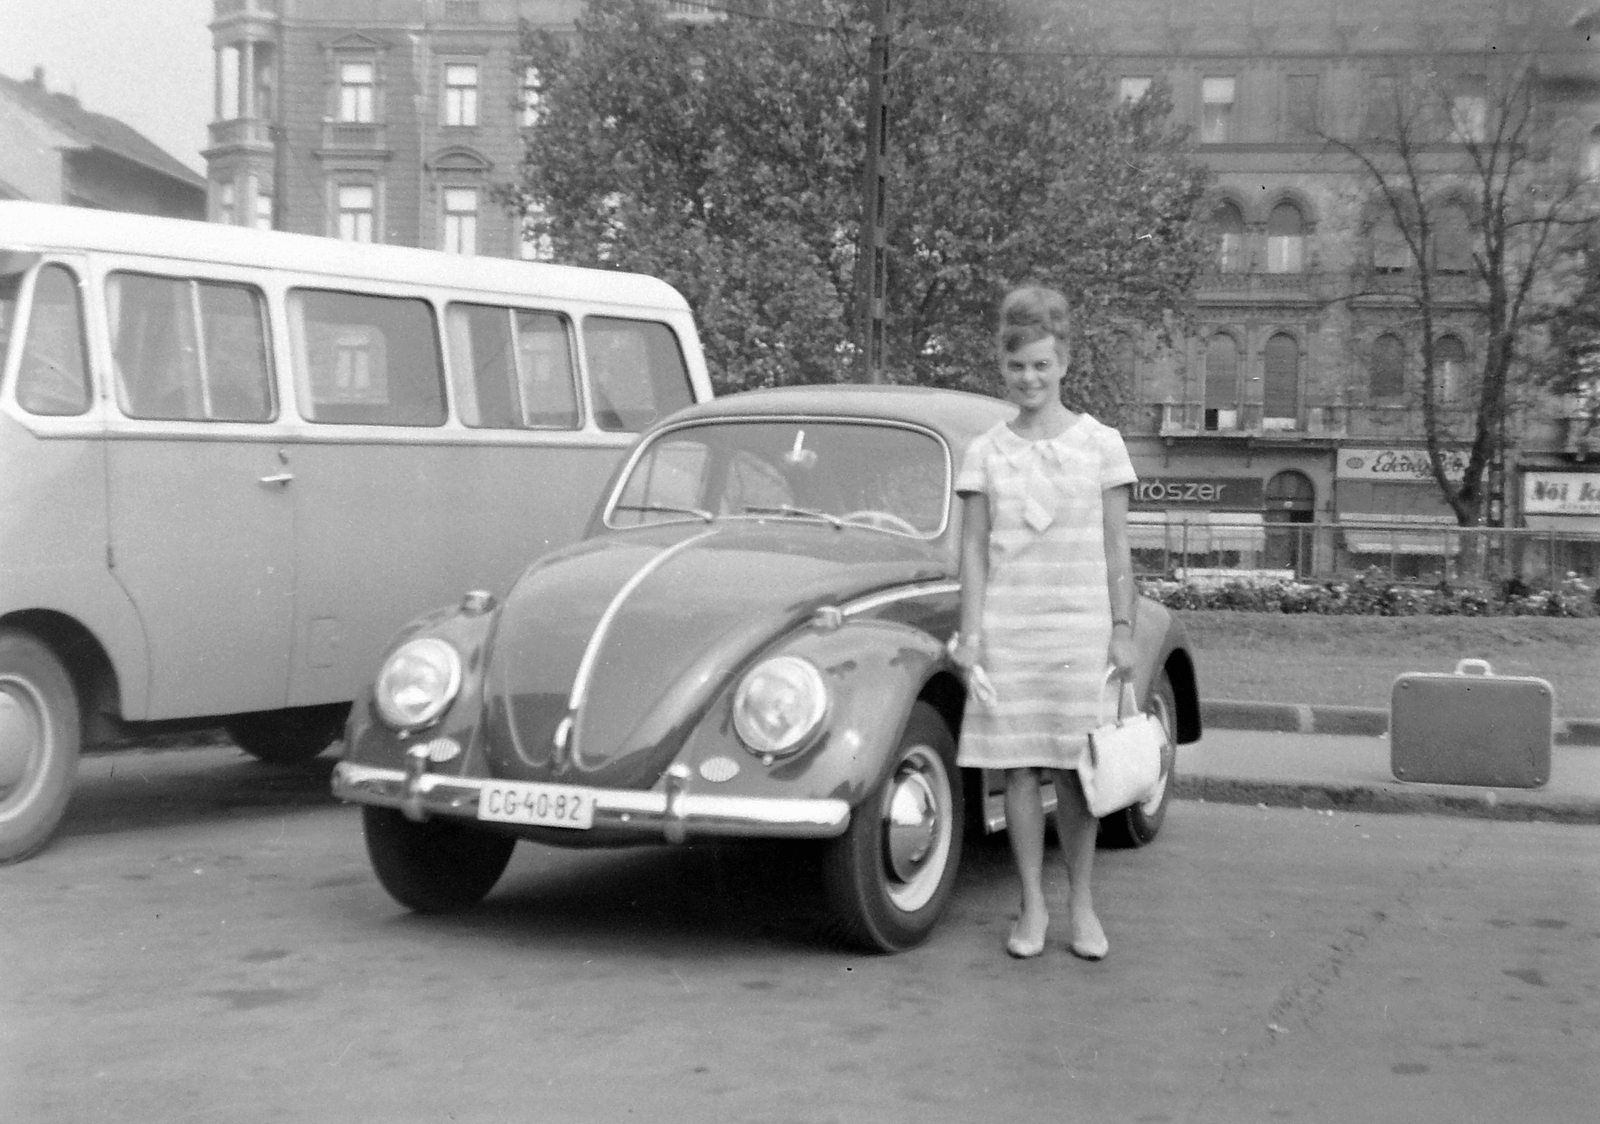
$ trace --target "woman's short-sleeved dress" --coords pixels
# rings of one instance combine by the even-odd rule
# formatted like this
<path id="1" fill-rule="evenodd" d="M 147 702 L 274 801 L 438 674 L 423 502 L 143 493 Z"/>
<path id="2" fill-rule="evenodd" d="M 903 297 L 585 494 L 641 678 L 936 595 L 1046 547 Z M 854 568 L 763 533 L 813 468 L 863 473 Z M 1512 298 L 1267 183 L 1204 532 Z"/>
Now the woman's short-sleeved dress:
<path id="1" fill-rule="evenodd" d="M 1090 732 L 1100 721 L 1100 697 L 1108 661 L 1111 621 L 1103 527 L 1103 492 L 1137 480 L 1120 433 L 1083 413 L 1058 437 L 1040 440 L 1023 439 L 1002 423 L 972 442 L 954 487 L 958 494 L 986 494 L 990 513 L 989 570 L 982 615 L 982 665 L 997 691 L 993 705 L 969 696 L 958 749 L 958 763 L 965 767 L 1010 768 L 1024 767 L 1075 768 Z"/>

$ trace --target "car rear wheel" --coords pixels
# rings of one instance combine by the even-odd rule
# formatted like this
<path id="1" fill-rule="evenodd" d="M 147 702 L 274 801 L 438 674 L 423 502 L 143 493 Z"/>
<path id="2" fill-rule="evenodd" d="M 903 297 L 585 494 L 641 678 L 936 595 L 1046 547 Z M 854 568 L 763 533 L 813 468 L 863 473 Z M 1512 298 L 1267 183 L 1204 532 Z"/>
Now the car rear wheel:
<path id="1" fill-rule="evenodd" d="M 224 722 L 228 733 L 238 746 L 257 759 L 270 764 L 297 764 L 316 758 L 341 735 L 349 710 L 349 703 L 323 705 L 237 715 Z"/>
<path id="2" fill-rule="evenodd" d="M 45 846 L 59 822 L 71 793 L 81 748 L 81 725 L 77 695 L 67 671 L 47 646 L 25 632 L 0 628 L 0 863 L 21 860 Z"/>
<path id="3" fill-rule="evenodd" d="M 387 892 L 402 905 L 421 913 L 451 912 L 477 904 L 491 889 L 508 864 L 516 839 L 446 820 L 412 821 L 395 809 L 363 806 L 363 823 L 367 850 L 376 875 Z"/>
<path id="4" fill-rule="evenodd" d="M 829 843 L 823 867 L 830 916 L 838 933 L 852 944 L 885 952 L 901 951 L 921 943 L 931 932 L 950 895 L 958 869 L 964 838 L 964 790 L 955 763 L 955 742 L 936 709 L 919 701 L 912 711 L 884 778 L 853 812 L 847 833 Z"/>
<path id="5" fill-rule="evenodd" d="M 1176 706 L 1175 693 L 1167 674 L 1163 670 L 1152 685 L 1145 711 L 1158 719 L 1165 733 L 1161 754 L 1161 773 L 1155 789 L 1147 800 L 1104 817 L 1100 822 L 1099 841 L 1110 847 L 1141 847 L 1154 840 L 1164 820 L 1174 787 L 1176 752 Z"/>

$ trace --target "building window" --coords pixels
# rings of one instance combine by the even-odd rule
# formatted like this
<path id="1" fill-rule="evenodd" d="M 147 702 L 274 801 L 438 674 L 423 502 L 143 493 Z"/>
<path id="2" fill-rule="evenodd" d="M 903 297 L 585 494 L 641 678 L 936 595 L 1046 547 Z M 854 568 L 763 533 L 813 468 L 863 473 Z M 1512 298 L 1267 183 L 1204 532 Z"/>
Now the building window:
<path id="1" fill-rule="evenodd" d="M 539 82 L 539 74 L 537 68 L 531 66 L 524 68 L 521 92 L 521 127 L 529 127 L 537 123 L 542 99 Z"/>
<path id="2" fill-rule="evenodd" d="M 1379 75 L 1371 78 L 1368 92 L 1364 133 L 1371 139 L 1393 140 L 1397 137 L 1401 118 L 1400 87 L 1398 79 L 1395 75 Z"/>
<path id="3" fill-rule="evenodd" d="M 1207 77 L 1202 79 L 1202 112 L 1200 142 L 1207 144 L 1227 143 L 1233 139 L 1232 123 L 1235 98 L 1235 79 L 1231 77 Z"/>
<path id="4" fill-rule="evenodd" d="M 1377 338 L 1372 347 L 1369 375 L 1369 386 L 1370 396 L 1375 399 L 1394 399 L 1404 394 L 1405 376 L 1404 345 L 1396 335 L 1385 333 Z"/>
<path id="5" fill-rule="evenodd" d="M 1472 236 L 1470 220 L 1466 211 L 1459 203 L 1451 202 L 1445 204 L 1437 213 L 1434 224 L 1434 262 L 1436 271 L 1441 273 L 1460 274 L 1466 273 L 1472 268 Z"/>
<path id="6" fill-rule="evenodd" d="M 473 256 L 477 251 L 478 190 L 474 188 L 448 188 L 443 191 L 444 220 L 442 248 L 447 252 Z"/>
<path id="7" fill-rule="evenodd" d="M 361 123 L 374 122 L 375 64 L 371 62 L 341 62 L 339 66 L 339 121 Z"/>
<path id="8" fill-rule="evenodd" d="M 1224 331 L 1213 335 L 1207 345 L 1204 382 L 1204 428 L 1209 431 L 1237 429 L 1239 388 L 1238 347 L 1233 337 Z"/>
<path id="9" fill-rule="evenodd" d="M 1487 79 L 1481 75 L 1468 75 L 1459 79 L 1452 94 L 1450 108 L 1452 139 L 1458 143 L 1482 142 L 1486 138 L 1487 116 Z"/>
<path id="10" fill-rule="evenodd" d="M 1412 264 L 1410 247 L 1392 215 L 1386 213 L 1375 222 L 1371 234 L 1373 268 L 1377 274 L 1397 274 L 1405 272 Z"/>
<path id="11" fill-rule="evenodd" d="M 1318 108 L 1318 93 L 1319 79 L 1317 75 L 1291 75 L 1286 78 L 1285 117 L 1285 139 L 1291 142 L 1302 142 L 1314 140 L 1319 136 Z"/>
<path id="12" fill-rule="evenodd" d="M 1284 331 L 1272 336 L 1267 342 L 1264 353 L 1265 374 L 1263 400 L 1263 428 L 1294 429 L 1298 419 L 1299 393 L 1299 344 L 1293 336 Z"/>
<path id="13" fill-rule="evenodd" d="M 1438 399 L 1445 402 L 1456 402 L 1462 398 L 1465 387 L 1466 365 L 1466 349 L 1460 338 L 1453 335 L 1446 335 L 1435 343 L 1434 353 L 1435 384 Z"/>
<path id="14" fill-rule="evenodd" d="M 372 242 L 374 232 L 375 190 L 372 185 L 342 185 L 337 188 L 337 211 L 338 237 L 343 240 L 361 242 Z"/>
<path id="15" fill-rule="evenodd" d="M 1221 272 L 1228 273 L 1244 272 L 1248 267 L 1245 251 L 1245 228 L 1242 213 L 1237 205 L 1231 202 L 1222 202 L 1213 213 L 1213 221 L 1219 237 L 1219 254 L 1218 265 Z"/>
<path id="16" fill-rule="evenodd" d="M 444 125 L 448 126 L 469 127 L 476 126 L 478 122 L 478 66 L 474 64 L 447 64 L 444 69 L 445 99 Z"/>
<path id="17" fill-rule="evenodd" d="M 234 184 L 230 182 L 225 182 L 217 185 L 216 198 L 217 202 L 216 217 L 215 221 L 224 224 L 234 224 L 236 220 L 236 196 Z"/>
<path id="18" fill-rule="evenodd" d="M 274 228 L 273 195 L 258 188 L 255 200 L 255 207 L 254 226 L 258 229 L 269 230 Z"/>
<path id="19" fill-rule="evenodd" d="M 1269 216 L 1267 234 L 1267 271 L 1271 273 L 1297 273 L 1303 269 L 1304 249 L 1304 223 L 1300 210 L 1292 203 L 1285 201 L 1275 205 Z"/>
<path id="20" fill-rule="evenodd" d="M 1132 104 L 1143 100 L 1147 95 L 1152 84 L 1152 78 L 1148 76 L 1124 76 L 1119 80 L 1118 101 L 1122 104 Z"/>

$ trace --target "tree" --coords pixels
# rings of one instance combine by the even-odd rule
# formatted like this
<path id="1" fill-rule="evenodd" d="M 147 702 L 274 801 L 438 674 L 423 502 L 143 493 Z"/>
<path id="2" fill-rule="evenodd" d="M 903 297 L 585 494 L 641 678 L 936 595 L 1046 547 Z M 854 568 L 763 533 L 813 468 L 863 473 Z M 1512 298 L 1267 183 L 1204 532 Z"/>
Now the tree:
<path id="1" fill-rule="evenodd" d="M 1504 486 L 1504 463 L 1513 415 L 1538 388 L 1537 370 L 1546 357 L 1549 324 L 1573 259 L 1596 215 L 1593 193 L 1580 169 L 1551 146 L 1551 117 L 1533 56 L 1503 57 L 1498 51 L 1478 75 L 1437 67 L 1410 76 L 1379 79 L 1371 93 L 1371 111 L 1358 136 L 1323 136 L 1332 147 L 1352 158 L 1372 207 L 1366 223 L 1373 252 L 1360 285 L 1341 299 L 1385 306 L 1388 316 L 1412 329 L 1420 352 L 1420 377 L 1411 389 L 1435 481 L 1462 526 L 1503 520 L 1503 506 L 1491 508 L 1495 488 Z M 1468 371 L 1449 329 L 1467 330 L 1478 342 L 1478 361 Z"/>
<path id="2" fill-rule="evenodd" d="M 853 287 L 864 135 L 866 5 L 846 0 L 744 0 L 745 14 L 691 27 L 673 25 L 647 0 L 595 0 L 578 22 L 575 44 L 531 28 L 523 33 L 524 62 L 538 74 L 539 109 L 512 199 L 560 261 L 655 272 L 683 291 L 696 312 L 718 390 L 847 378 L 855 337 Z M 1061 286 L 1074 300 L 1081 326 L 1074 392 L 1085 407 L 1112 414 L 1120 390 L 1104 359 L 1119 323 L 1161 330 L 1182 306 L 1205 252 L 1195 213 L 1206 182 L 1204 172 L 1185 158 L 1160 91 L 1136 106 L 1116 107 L 1103 73 L 1066 52 L 1065 34 L 999 0 L 931 0 L 901 14 L 892 34 L 887 360 L 894 380 L 988 389 L 992 384 L 991 308 L 1007 286 L 1030 278 Z"/>

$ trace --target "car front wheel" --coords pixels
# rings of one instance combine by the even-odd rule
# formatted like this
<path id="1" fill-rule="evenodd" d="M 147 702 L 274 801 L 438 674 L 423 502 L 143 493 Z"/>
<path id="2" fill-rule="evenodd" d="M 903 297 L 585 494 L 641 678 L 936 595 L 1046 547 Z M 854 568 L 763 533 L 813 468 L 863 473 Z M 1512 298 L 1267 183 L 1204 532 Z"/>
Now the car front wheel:
<path id="1" fill-rule="evenodd" d="M 401 904 L 420 913 L 450 912 L 475 905 L 491 890 L 509 862 L 516 839 L 445 820 L 412 821 L 395 809 L 363 806 L 363 821 L 366 846 L 374 871 L 386 891 Z"/>
<path id="2" fill-rule="evenodd" d="M 282 765 L 303 763 L 318 756 L 341 735 L 350 707 L 346 702 L 238 715 L 225 721 L 225 728 L 238 746 L 262 762 Z"/>
<path id="3" fill-rule="evenodd" d="M 1176 757 L 1176 703 L 1174 689 L 1164 670 L 1152 685 L 1145 709 L 1160 722 L 1164 732 L 1160 777 L 1150 797 L 1144 801 L 1101 818 L 1099 834 L 1099 841 L 1110 847 L 1137 848 L 1152 842 L 1161 828 L 1173 792 Z"/>
<path id="4" fill-rule="evenodd" d="M 824 865 L 829 914 L 840 935 L 853 944 L 889 953 L 904 950 L 921 943 L 930 934 L 952 891 L 962 851 L 965 818 L 963 789 L 955 763 L 955 744 L 949 730 L 935 709 L 919 701 L 914 706 L 884 778 L 853 812 L 847 833 L 829 843 Z"/>

